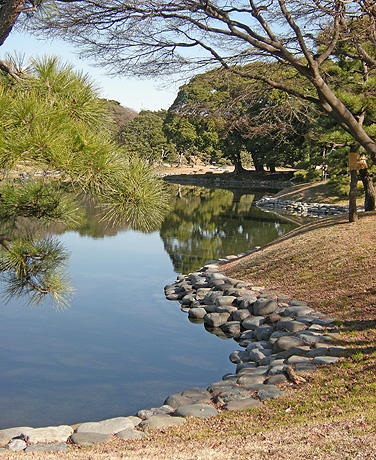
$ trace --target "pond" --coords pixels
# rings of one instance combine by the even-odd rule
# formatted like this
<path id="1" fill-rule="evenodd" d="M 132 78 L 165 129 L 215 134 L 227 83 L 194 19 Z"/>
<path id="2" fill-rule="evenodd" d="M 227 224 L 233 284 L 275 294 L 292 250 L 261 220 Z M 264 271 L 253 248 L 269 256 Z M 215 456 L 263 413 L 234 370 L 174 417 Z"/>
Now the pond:
<path id="1" fill-rule="evenodd" d="M 173 205 L 159 230 L 146 234 L 128 229 L 101 227 L 95 219 L 76 231 L 56 231 L 58 238 L 70 252 L 69 269 L 75 288 L 70 307 L 58 312 L 47 303 L 42 306 L 26 306 L 18 299 L 0 305 L 0 363 L 1 369 L 0 392 L 0 428 L 15 426 L 40 426 L 77 423 L 133 414 L 140 409 L 160 406 L 168 395 L 194 386 L 205 387 L 234 369 L 227 356 L 238 347 L 233 340 L 223 340 L 206 332 L 202 325 L 191 324 L 177 302 L 169 302 L 164 297 L 163 286 L 172 283 L 178 274 L 197 270 L 207 259 L 217 259 L 228 254 L 241 252 L 266 243 L 293 229 L 297 225 L 251 206 L 256 195 L 252 192 L 173 186 L 171 198 Z"/>

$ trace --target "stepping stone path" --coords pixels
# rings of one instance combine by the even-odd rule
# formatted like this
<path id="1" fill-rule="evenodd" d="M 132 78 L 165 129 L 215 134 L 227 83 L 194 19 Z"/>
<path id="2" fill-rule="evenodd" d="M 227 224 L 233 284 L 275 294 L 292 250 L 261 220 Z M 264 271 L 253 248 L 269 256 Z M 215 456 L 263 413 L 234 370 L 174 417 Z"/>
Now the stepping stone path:
<path id="1" fill-rule="evenodd" d="M 335 319 L 313 310 L 306 302 L 292 299 L 283 294 L 270 292 L 263 287 L 227 277 L 219 272 L 219 265 L 239 258 L 253 251 L 248 251 L 236 256 L 228 256 L 215 262 L 208 262 L 198 271 L 185 276 L 180 275 L 175 283 L 165 287 L 166 299 L 177 301 L 192 322 L 203 323 L 208 331 L 224 338 L 233 338 L 242 349 L 235 350 L 228 359 L 237 366 L 234 373 L 225 374 L 220 382 L 215 382 L 206 389 L 193 388 L 168 396 L 162 406 L 138 411 L 137 416 L 120 417 L 94 422 L 82 423 L 74 429 L 66 425 L 41 428 L 19 427 L 0 430 L 0 452 L 12 451 L 37 452 L 62 452 L 70 448 L 69 444 L 88 446 L 109 441 L 114 436 L 124 440 L 135 440 L 145 438 L 150 430 L 160 429 L 184 423 L 187 417 L 204 418 L 214 416 L 221 410 L 248 410 L 260 407 L 265 400 L 283 397 L 284 393 L 277 385 L 293 379 L 301 378 L 316 370 L 317 365 L 329 365 L 338 361 L 346 349 L 334 344 Z"/>

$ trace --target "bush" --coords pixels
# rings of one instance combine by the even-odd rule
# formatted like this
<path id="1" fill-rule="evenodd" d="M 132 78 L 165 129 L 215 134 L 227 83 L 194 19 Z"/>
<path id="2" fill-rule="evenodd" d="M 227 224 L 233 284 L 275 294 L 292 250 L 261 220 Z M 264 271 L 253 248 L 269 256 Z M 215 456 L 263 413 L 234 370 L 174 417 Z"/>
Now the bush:
<path id="1" fill-rule="evenodd" d="M 322 171 L 318 170 L 308 169 L 310 170 L 299 170 L 295 172 L 293 178 L 293 182 L 301 183 L 306 182 L 316 182 L 321 180 L 321 172 Z"/>

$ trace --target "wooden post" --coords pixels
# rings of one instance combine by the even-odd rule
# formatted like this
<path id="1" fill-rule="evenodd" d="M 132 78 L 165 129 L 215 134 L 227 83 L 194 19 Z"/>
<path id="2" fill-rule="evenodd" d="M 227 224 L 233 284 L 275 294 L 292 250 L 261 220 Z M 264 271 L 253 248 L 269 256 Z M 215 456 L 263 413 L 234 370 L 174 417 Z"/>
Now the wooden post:
<path id="1" fill-rule="evenodd" d="M 362 170 L 367 169 L 367 164 L 365 156 L 360 156 L 357 151 L 349 152 L 349 158 L 350 180 L 349 205 L 349 222 L 357 222 L 357 216 L 356 195 L 357 191 L 358 171 Z"/>
<path id="2" fill-rule="evenodd" d="M 350 170 L 350 182 L 349 203 L 349 222 L 356 222 L 358 217 L 357 216 L 357 206 L 356 202 L 357 184 L 357 170 Z"/>

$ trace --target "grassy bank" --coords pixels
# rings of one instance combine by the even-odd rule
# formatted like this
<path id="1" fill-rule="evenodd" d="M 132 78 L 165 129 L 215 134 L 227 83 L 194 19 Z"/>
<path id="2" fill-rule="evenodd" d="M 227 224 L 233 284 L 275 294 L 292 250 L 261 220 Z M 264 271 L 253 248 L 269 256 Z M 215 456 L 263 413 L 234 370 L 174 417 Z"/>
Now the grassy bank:
<path id="1" fill-rule="evenodd" d="M 243 412 L 225 412 L 214 418 L 203 420 L 189 420 L 185 425 L 155 433 L 145 440 L 128 442 L 117 440 L 91 448 L 73 448 L 69 453 L 58 455 L 59 459 L 182 459 L 248 459 L 257 460 L 336 459 L 340 460 L 363 459 L 376 459 L 376 332 L 376 213 L 361 214 L 357 224 L 348 224 L 346 216 L 320 220 L 295 230 L 257 252 L 223 267 L 222 271 L 230 276 L 243 279 L 289 295 L 296 299 L 308 301 L 311 307 L 338 318 L 340 328 L 335 340 L 338 344 L 348 347 L 346 354 L 338 363 L 327 367 L 323 366 L 302 385 L 285 384 L 283 389 L 288 392 L 288 396 L 264 404 L 262 408 Z M 57 458 L 57 454 L 35 454 L 32 458 Z M 5 458 L 30 458 L 27 454 L 7 454 Z"/>

